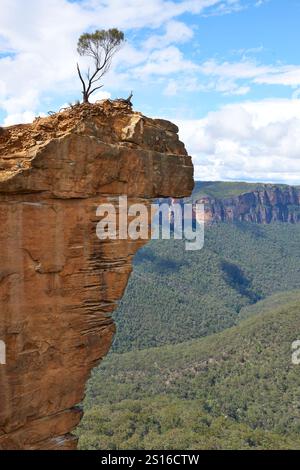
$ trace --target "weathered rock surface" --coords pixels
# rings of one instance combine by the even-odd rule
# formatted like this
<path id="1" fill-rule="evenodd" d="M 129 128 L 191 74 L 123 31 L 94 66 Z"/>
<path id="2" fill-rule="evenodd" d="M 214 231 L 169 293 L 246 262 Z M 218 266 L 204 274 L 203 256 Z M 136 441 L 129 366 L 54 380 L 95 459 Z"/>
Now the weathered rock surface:
<path id="1" fill-rule="evenodd" d="M 198 202 L 204 204 L 205 208 L 204 218 L 207 223 L 221 222 L 244 221 L 256 223 L 267 224 L 273 222 L 300 223 L 300 191 L 298 187 L 286 186 L 266 185 L 264 189 L 247 192 L 230 198 L 222 199 L 217 199 L 209 196 L 205 196 L 199 199 Z"/>
<path id="2" fill-rule="evenodd" d="M 80 403 L 84 395 L 85 384 L 92 369 L 109 350 L 115 328 L 111 315 L 126 286 L 131 269 L 131 260 L 137 249 L 144 244 L 144 240 L 113 240 L 101 241 L 96 237 L 97 207 L 102 202 L 116 203 L 119 195 L 127 195 L 129 204 L 136 202 L 149 203 L 152 198 L 168 196 L 181 197 L 190 195 L 193 187 L 193 170 L 191 160 L 178 138 L 176 126 L 166 121 L 146 118 L 122 101 L 107 101 L 94 105 L 83 105 L 48 117 L 35 120 L 33 124 L 0 129 L 0 339 L 5 341 L 7 350 L 7 365 L 0 365 L 0 449 L 76 449 L 77 440 L 70 434 L 81 418 Z"/>

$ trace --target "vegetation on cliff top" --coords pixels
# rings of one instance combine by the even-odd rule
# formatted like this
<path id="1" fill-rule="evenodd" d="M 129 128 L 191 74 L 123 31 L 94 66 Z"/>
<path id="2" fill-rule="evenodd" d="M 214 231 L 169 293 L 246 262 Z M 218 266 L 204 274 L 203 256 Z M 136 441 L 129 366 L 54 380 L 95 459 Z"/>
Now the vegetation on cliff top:
<path id="1" fill-rule="evenodd" d="M 261 190 L 268 188 L 270 189 L 277 188 L 283 189 L 288 188 L 288 185 L 282 184 L 272 184 L 258 183 L 236 182 L 215 182 L 203 182 L 197 181 L 195 184 L 195 190 L 194 188 L 193 198 L 195 199 L 199 198 L 203 196 L 209 196 L 217 199 L 221 199 L 233 197 L 248 192 L 252 191 Z M 299 186 L 296 188 L 300 188 Z"/>
<path id="2" fill-rule="evenodd" d="M 91 72 L 89 67 L 85 80 L 78 64 L 77 65 L 77 71 L 83 88 L 82 92 L 83 98 L 83 102 L 88 103 L 91 95 L 96 91 L 103 87 L 99 82 L 105 74 L 109 71 L 113 57 L 124 41 L 124 33 L 116 28 L 114 28 L 107 30 L 97 30 L 93 33 L 85 33 L 81 35 L 78 41 L 77 50 L 80 56 L 91 57 L 94 68 Z"/>

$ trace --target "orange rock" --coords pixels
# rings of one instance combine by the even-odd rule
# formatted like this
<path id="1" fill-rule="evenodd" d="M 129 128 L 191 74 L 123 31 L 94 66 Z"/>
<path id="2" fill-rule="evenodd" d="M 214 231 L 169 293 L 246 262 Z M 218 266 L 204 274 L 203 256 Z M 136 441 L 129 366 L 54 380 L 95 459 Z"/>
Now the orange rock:
<path id="1" fill-rule="evenodd" d="M 150 203 L 152 198 L 168 196 L 179 197 L 189 196 L 193 187 L 193 169 L 191 161 L 178 137 L 176 126 L 164 120 L 154 120 L 132 111 L 131 107 L 122 101 L 106 101 L 93 105 L 81 105 L 49 117 L 35 120 L 33 124 L 3 128 L 0 136 L 0 339 L 6 342 L 7 364 L 0 366 L 0 449 L 76 449 L 77 440 L 70 434 L 81 418 L 81 411 L 75 406 L 82 401 L 86 382 L 92 369 L 109 350 L 115 329 L 111 314 L 124 291 L 130 274 L 132 257 L 146 241 L 120 240 L 100 241 L 96 235 L 97 216 L 96 209 L 100 203 L 116 201 L 118 195 L 128 195 L 129 204 L 139 202 Z"/>

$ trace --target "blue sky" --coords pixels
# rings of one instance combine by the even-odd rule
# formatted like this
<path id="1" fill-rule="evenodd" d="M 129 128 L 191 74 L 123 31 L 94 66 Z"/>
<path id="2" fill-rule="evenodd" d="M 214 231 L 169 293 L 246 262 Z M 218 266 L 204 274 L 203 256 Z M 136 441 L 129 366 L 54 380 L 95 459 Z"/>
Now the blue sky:
<path id="1" fill-rule="evenodd" d="M 127 43 L 116 57 L 111 71 L 104 81 L 104 87 L 94 99 L 124 97 L 134 90 L 134 108 L 150 116 L 160 116 L 174 121 L 180 126 L 180 135 L 194 159 L 196 179 L 254 180 L 300 184 L 300 56 L 298 52 L 300 5 L 300 0 L 86 0 L 77 1 L 55 0 L 1 0 L 0 35 L 0 123 L 5 125 L 32 120 L 34 116 L 55 110 L 80 97 L 80 85 L 75 71 L 77 38 L 83 32 L 99 28 L 118 27 L 126 33 Z"/>

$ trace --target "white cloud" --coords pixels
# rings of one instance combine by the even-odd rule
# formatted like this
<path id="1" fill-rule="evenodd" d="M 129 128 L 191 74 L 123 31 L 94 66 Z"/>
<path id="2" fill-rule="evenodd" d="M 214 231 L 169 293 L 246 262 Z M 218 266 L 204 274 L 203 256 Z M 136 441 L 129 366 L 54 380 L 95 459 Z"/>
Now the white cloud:
<path id="1" fill-rule="evenodd" d="M 175 96 L 178 92 L 180 88 L 179 86 L 179 82 L 178 82 L 175 80 L 172 79 L 168 81 L 167 85 L 164 90 L 164 94 L 167 96 Z"/>
<path id="2" fill-rule="evenodd" d="M 35 113 L 42 107 L 44 99 L 49 99 L 50 95 L 61 96 L 74 93 L 79 89 L 75 66 L 77 60 L 76 45 L 79 34 L 91 28 L 106 28 L 114 26 L 126 31 L 147 28 L 154 29 L 164 27 L 165 33 L 161 36 L 154 34 L 148 38 L 148 44 L 138 44 L 136 48 L 128 43 L 115 62 L 116 66 L 122 61 L 123 71 L 117 75 L 112 72 L 107 82 L 111 88 L 122 85 L 127 89 L 128 80 L 135 70 L 130 69 L 138 66 L 139 77 L 147 78 L 151 74 L 159 74 L 154 62 L 158 60 L 163 75 L 174 72 L 171 62 L 178 66 L 188 66 L 189 62 L 184 60 L 180 52 L 174 45 L 189 40 L 193 33 L 191 29 L 176 18 L 185 13 L 200 14 L 206 9 L 225 3 L 231 5 L 233 0 L 183 0 L 179 1 L 163 0 L 86 0 L 79 2 L 70 2 L 64 0 L 1 0 L 0 31 L 0 46 L 9 56 L 4 58 L 0 56 L 0 108 L 10 115 L 24 114 L 28 112 Z M 25 97 L 29 90 L 34 90 L 31 102 Z M 158 47 L 161 52 L 154 52 Z"/>
<path id="3" fill-rule="evenodd" d="M 244 2 L 240 2 L 239 0 L 229 0 L 231 1 L 219 3 L 216 8 L 209 12 L 206 16 L 226 15 L 233 12 L 237 12 L 245 9 L 248 7 L 248 3 Z"/>
<path id="4" fill-rule="evenodd" d="M 246 81 L 249 83 L 242 87 L 243 88 L 247 87 L 249 92 L 250 90 L 249 84 L 280 85 L 294 87 L 300 85 L 300 66 L 296 65 L 284 65 L 280 64 L 274 65 L 268 65 L 258 64 L 254 61 L 246 59 L 241 61 L 233 62 L 217 62 L 214 58 L 201 64 L 199 68 L 199 72 L 206 76 L 212 77 L 216 78 L 214 87 L 218 92 L 218 85 L 221 81 L 230 80 L 232 84 L 233 90 L 240 88 L 238 84 L 241 80 Z"/>
<path id="5" fill-rule="evenodd" d="M 225 95 L 234 95 L 241 96 L 249 93 L 250 91 L 250 87 L 245 85 L 246 86 L 239 86 L 234 80 L 230 79 L 228 79 L 220 78 L 220 79 L 215 82 L 216 83 L 210 82 L 212 83 L 208 86 L 211 88 L 218 92 L 219 92 Z"/>
<path id="6" fill-rule="evenodd" d="M 28 116 L 37 113 L 42 109 L 47 111 L 46 107 L 53 97 L 59 101 L 73 98 L 76 92 L 80 98 L 78 77 L 74 68 L 77 60 L 76 43 L 79 35 L 90 28 L 115 26 L 138 35 L 139 29 L 148 28 L 148 37 L 143 39 L 140 36 L 136 43 L 127 42 L 115 59 L 113 67 L 105 82 L 109 85 L 109 92 L 122 89 L 127 91 L 132 88 L 132 80 L 143 82 L 147 87 L 151 83 L 161 83 L 163 92 L 167 95 L 175 95 L 179 92 L 215 91 L 224 95 L 242 96 L 250 92 L 251 84 L 279 84 L 293 86 L 300 85 L 300 67 L 292 66 L 264 66 L 248 60 L 233 63 L 208 60 L 201 64 L 196 64 L 185 56 L 178 46 L 193 39 L 193 29 L 180 20 L 180 16 L 185 13 L 199 14 L 210 13 L 221 14 L 239 9 L 242 2 L 235 0 L 144 0 L 86 0 L 71 3 L 66 0 L 1 0 L 0 31 L 0 46 L 8 55 L 4 58 L 0 56 L 0 106 L 7 114 L 6 122 L 16 119 L 18 115 Z"/>
<path id="7" fill-rule="evenodd" d="M 246 102 L 224 106 L 218 111 L 209 113 L 205 118 L 200 120 L 178 121 L 181 136 L 194 160 L 196 179 L 209 180 L 249 180 L 277 182 L 281 181 L 292 184 L 300 184 L 300 100 L 290 100 L 278 99 L 253 102 Z"/>
<path id="8" fill-rule="evenodd" d="M 206 8 L 221 4 L 231 4 L 233 0 L 183 0 L 179 1 L 165 0 L 105 0 L 101 1 L 97 0 L 86 0 L 82 2 L 82 6 L 86 7 L 86 11 L 91 12 L 95 19 L 94 24 L 101 19 L 101 24 L 105 27 L 111 27 L 112 23 L 117 27 L 126 29 L 146 27 L 157 28 L 163 25 L 170 20 L 179 16 L 185 13 L 189 13 L 198 14 L 205 10 Z"/>
<path id="9" fill-rule="evenodd" d="M 269 2 L 271 0 L 257 0 L 255 4 L 255 7 L 259 7 Z"/>
<path id="10" fill-rule="evenodd" d="M 165 94 L 170 95 L 175 95 L 181 89 L 188 91 L 198 91 L 209 92 L 214 91 L 225 95 L 233 95 L 240 96 L 248 94 L 254 84 L 265 85 L 280 85 L 295 88 L 300 85 L 300 66 L 294 65 L 284 65 L 280 64 L 274 65 L 269 65 L 259 64 L 253 60 L 248 59 L 246 55 L 243 60 L 234 62 L 219 62 L 214 59 L 210 59 L 200 64 L 191 63 L 186 65 L 182 60 L 180 69 L 185 71 L 184 75 L 173 78 L 169 81 L 165 89 Z M 245 55 L 245 51 L 241 50 L 242 55 Z"/>
<path id="11" fill-rule="evenodd" d="M 194 34 L 192 29 L 185 24 L 179 21 L 173 21 L 167 22 L 165 30 L 165 34 L 161 35 L 153 35 L 146 41 L 144 45 L 146 49 L 160 49 L 174 43 L 184 43 L 192 39 Z"/>
<path id="12" fill-rule="evenodd" d="M 33 121 L 36 115 L 36 114 L 30 111 L 26 111 L 22 113 L 16 113 L 10 114 L 5 118 L 4 123 L 5 126 L 8 126 L 21 123 L 27 123 Z"/>
<path id="13" fill-rule="evenodd" d="M 277 67 L 274 67 L 272 72 L 268 74 L 259 75 L 254 81 L 259 84 L 278 85 L 290 86 L 294 87 L 300 85 L 300 66 L 281 66 Z"/>
<path id="14" fill-rule="evenodd" d="M 194 30 L 179 19 L 183 13 L 202 14 L 223 13 L 238 10 L 243 2 L 236 0 L 143 0 L 86 0 L 71 3 L 66 0 L 1 0 L 0 31 L 0 47 L 7 53 L 7 57 L 0 57 L 0 108 L 7 113 L 6 122 L 12 122 L 20 116 L 31 116 L 52 107 L 53 97 L 58 102 L 73 99 L 75 94 L 80 98 L 79 83 L 75 68 L 78 58 L 76 52 L 76 42 L 81 33 L 91 28 L 116 26 L 138 37 L 137 41 L 133 43 L 127 42 L 115 59 L 113 67 L 105 81 L 111 94 L 117 90 L 123 89 L 124 93 L 131 89 L 133 80 L 145 85 L 161 83 L 162 92 L 166 95 L 175 95 L 181 92 L 208 92 L 215 91 L 224 95 L 242 96 L 249 93 L 253 84 L 278 84 L 295 87 L 300 86 L 300 67 L 289 65 L 262 65 L 248 59 L 237 62 L 217 62 L 214 58 L 198 64 L 185 56 L 178 46 L 193 39 Z M 145 40 L 145 29 L 141 37 L 138 32 L 144 28 L 148 28 L 148 35 Z M 103 89 L 100 93 L 108 93 L 108 89 Z"/>
<path id="15" fill-rule="evenodd" d="M 148 76 L 154 75 L 163 76 L 171 74 L 176 74 L 183 69 L 186 73 L 191 71 L 195 71 L 199 68 L 192 61 L 185 59 L 181 51 L 177 47 L 173 46 L 169 46 L 163 49 L 155 50 L 149 54 L 148 60 L 142 65 L 137 67 L 132 71 L 137 78 L 144 78 Z"/>
<path id="16" fill-rule="evenodd" d="M 100 90 L 96 92 L 90 97 L 90 101 L 93 103 L 97 102 L 95 101 L 100 101 L 104 99 L 109 99 L 111 98 L 111 94 L 110 93 L 105 91 Z"/>
<path id="17" fill-rule="evenodd" d="M 233 79 L 250 79 L 258 77 L 260 75 L 267 74 L 272 71 L 272 67 L 266 66 L 262 66 L 258 65 L 254 62 L 249 61 L 233 62 L 226 62 L 220 63 L 213 59 L 211 59 L 203 63 L 200 68 L 201 72 L 205 75 L 216 76 Z"/>

